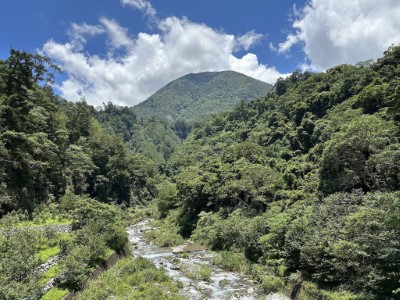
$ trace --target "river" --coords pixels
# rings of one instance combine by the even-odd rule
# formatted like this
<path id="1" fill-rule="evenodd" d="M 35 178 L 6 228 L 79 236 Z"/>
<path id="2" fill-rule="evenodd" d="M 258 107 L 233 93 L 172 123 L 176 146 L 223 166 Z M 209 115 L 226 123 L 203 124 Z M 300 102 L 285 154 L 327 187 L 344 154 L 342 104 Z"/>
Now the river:
<path id="1" fill-rule="evenodd" d="M 252 300 L 259 299 L 260 295 L 255 284 L 249 278 L 242 274 L 226 271 L 212 264 L 212 260 L 215 254 L 206 250 L 202 250 L 190 252 L 183 255 L 178 255 L 172 252 L 173 248 L 161 248 L 152 243 L 147 242 L 144 237 L 145 232 L 152 229 L 149 219 L 138 223 L 127 228 L 129 239 L 133 246 L 132 254 L 135 258 L 140 256 L 150 260 L 158 267 L 164 268 L 167 274 L 175 280 L 181 282 L 183 287 L 180 292 L 189 299 L 194 300 L 212 299 L 219 300 Z M 197 279 L 187 274 L 191 271 L 204 267 L 212 272 L 206 280 Z M 271 295 L 263 299 L 274 300 L 284 300 L 289 298 L 278 295 Z"/>

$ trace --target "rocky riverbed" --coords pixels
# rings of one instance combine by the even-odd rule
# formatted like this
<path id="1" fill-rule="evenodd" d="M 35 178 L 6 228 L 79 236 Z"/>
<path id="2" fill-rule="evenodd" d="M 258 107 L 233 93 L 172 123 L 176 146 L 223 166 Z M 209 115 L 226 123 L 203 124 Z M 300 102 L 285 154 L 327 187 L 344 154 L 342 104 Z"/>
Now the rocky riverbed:
<path id="1" fill-rule="evenodd" d="M 178 247 L 170 248 L 161 248 L 153 244 L 146 241 L 144 237 L 145 232 L 152 229 L 150 225 L 150 220 L 146 220 L 131 226 L 127 228 L 129 239 L 133 246 L 132 255 L 136 257 L 140 256 L 151 260 L 156 266 L 164 268 L 169 276 L 175 280 L 181 282 L 183 287 L 181 293 L 191 300 L 213 299 L 217 300 L 233 300 L 237 299 L 250 300 L 259 299 L 260 295 L 255 284 L 249 278 L 242 274 L 226 271 L 212 264 L 212 260 L 215 254 L 206 250 L 202 246 L 190 243 Z M 205 269 L 209 272 L 205 278 L 194 276 L 202 269 Z M 274 299 L 285 300 L 289 298 L 275 298 L 279 295 L 271 295 L 266 298 L 272 300 Z M 181 252 L 185 253 L 182 256 Z"/>

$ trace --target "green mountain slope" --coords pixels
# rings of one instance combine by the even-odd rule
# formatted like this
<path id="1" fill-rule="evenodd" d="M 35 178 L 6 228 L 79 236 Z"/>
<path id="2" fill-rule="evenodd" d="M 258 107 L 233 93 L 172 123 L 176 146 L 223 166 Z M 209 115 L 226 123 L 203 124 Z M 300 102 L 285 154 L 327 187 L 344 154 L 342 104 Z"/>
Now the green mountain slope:
<path id="1" fill-rule="evenodd" d="M 160 197 L 159 206 L 165 216 L 170 208 L 183 234 L 214 249 L 240 252 L 257 265 L 252 272 L 272 292 L 287 281 L 294 286 L 303 286 L 302 299 L 394 299 L 399 296 L 400 236 L 400 126 L 400 47 L 392 47 L 377 62 L 338 66 L 320 74 L 294 72 L 289 78 L 277 82 L 275 91 L 266 98 L 239 104 L 233 111 L 214 116 L 205 124 L 193 130 L 180 151 L 170 160 L 168 173 L 172 174 L 170 195 Z"/>
<path id="2" fill-rule="evenodd" d="M 231 71 L 225 71 L 223 72 L 209 72 L 194 74 L 189 74 L 178 79 L 170 83 L 143 102 L 134 107 L 134 111 L 141 117 L 145 118 L 156 117 L 172 121 L 180 119 L 187 121 L 199 121 L 212 114 L 232 109 L 235 104 L 243 100 L 248 100 L 264 96 L 272 89 L 272 85 L 260 81 L 239 73 Z"/>
<path id="3" fill-rule="evenodd" d="M 175 133 L 170 124 L 165 121 L 154 119 L 145 120 L 138 118 L 132 108 L 122 107 L 109 103 L 100 110 L 93 113 L 96 118 L 103 126 L 112 130 L 123 139 L 131 151 L 141 154 L 158 164 L 163 162 L 170 157 L 176 148 L 180 146 L 180 139 Z"/>
<path id="4" fill-rule="evenodd" d="M 214 262 L 234 270 L 246 270 L 266 293 L 291 289 L 298 299 L 356 300 L 399 299 L 400 293 L 400 47 L 391 47 L 380 60 L 355 65 L 341 65 L 319 74 L 294 72 L 290 77 L 278 80 L 273 91 L 256 100 L 239 102 L 233 110 L 217 114 L 196 127 L 182 145 L 173 131 L 184 137 L 189 131 L 184 121 L 175 122 L 173 130 L 168 123 L 153 119 L 143 120 L 130 109 L 109 104 L 99 111 L 82 101 L 75 103 L 60 100 L 49 87 L 40 85 L 40 78 L 50 82 L 55 67 L 45 57 L 12 50 L 10 58 L 0 61 L 0 228 L 27 221 L 40 220 L 41 224 L 62 219 L 74 220 L 74 239 L 62 245 L 63 256 L 60 269 L 70 289 L 76 289 L 95 262 L 101 261 L 108 247 L 115 250 L 121 249 L 126 240 L 121 216 L 154 199 L 160 214 L 160 235 L 167 240 L 176 238 L 178 232 L 215 250 L 224 250 Z M 17 299 L 24 294 L 35 300 L 41 289 L 36 270 L 40 263 L 36 254 L 44 240 L 18 230 L 15 235 L 0 237 L 0 265 L 9 267 L 0 269 L 0 299 Z M 216 99 L 219 91 L 226 96 L 225 85 L 236 92 L 243 90 L 240 81 L 225 83 L 219 76 L 243 76 L 230 72 L 190 75 L 169 85 L 183 85 L 175 90 L 184 94 L 191 90 L 200 98 Z M 190 101 L 191 117 L 183 112 L 175 117 L 193 120 L 212 111 Z M 205 93 L 205 86 L 214 85 L 213 92 Z M 165 105 L 163 115 L 174 108 Z M 117 204 L 119 208 L 100 203 Z"/>

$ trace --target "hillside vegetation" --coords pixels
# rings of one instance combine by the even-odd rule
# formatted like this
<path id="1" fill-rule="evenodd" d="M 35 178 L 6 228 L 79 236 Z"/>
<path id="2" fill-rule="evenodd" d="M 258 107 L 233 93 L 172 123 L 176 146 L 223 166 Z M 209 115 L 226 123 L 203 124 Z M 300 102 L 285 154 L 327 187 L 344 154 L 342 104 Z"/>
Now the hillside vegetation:
<path id="1" fill-rule="evenodd" d="M 253 275 L 270 274 L 279 287 L 281 282 L 291 282 L 295 285 L 308 281 L 309 292 L 323 288 L 332 292 L 348 291 L 355 294 L 340 299 L 392 298 L 400 293 L 400 175 L 400 126 L 400 47 L 391 47 L 378 61 L 361 63 L 355 66 L 341 65 L 320 74 L 294 72 L 289 78 L 277 80 L 274 91 L 263 99 L 240 103 L 233 111 L 217 115 L 202 126 L 196 128 L 180 150 L 170 159 L 168 171 L 171 182 L 167 193 L 159 196 L 159 207 L 164 217 L 170 210 L 183 235 L 203 243 L 216 250 L 225 250 L 244 253 L 247 259 L 258 265 L 257 269 L 252 271 Z M 309 299 L 338 299 L 316 291 Z"/>
<path id="2" fill-rule="evenodd" d="M 289 78 L 277 80 L 273 91 L 253 80 L 246 84 L 242 75 L 233 72 L 192 74 L 170 84 L 168 97 L 179 91 L 194 91 L 206 106 L 189 103 L 184 96 L 154 107 L 156 114 L 170 115 L 174 122 L 136 116 L 135 110 L 108 104 L 97 111 L 83 100 L 75 103 L 64 101 L 53 93 L 50 84 L 57 69 L 45 56 L 12 50 L 9 58 L 0 63 L 0 299 L 20 299 L 22 294 L 38 300 L 43 294 L 43 283 L 55 275 L 61 284 L 44 296 L 49 298 L 81 288 L 91 271 L 100 265 L 111 251 L 123 252 L 127 240 L 124 225 L 139 219 L 157 215 L 153 208 L 157 203 L 160 229 L 152 238 L 166 246 L 187 237 L 220 252 L 214 263 L 228 269 L 248 272 L 266 293 L 287 289 L 303 299 L 393 299 L 400 295 L 400 48 L 391 46 L 378 61 L 333 67 L 324 73 L 294 72 Z M 95 280 L 79 297 L 84 298 L 92 291 L 104 296 L 98 286 L 107 286 L 110 294 L 125 296 L 133 292 L 139 297 L 175 297 L 179 287 L 147 261 L 127 260 Z M 226 103 L 224 110 L 233 105 L 232 99 L 247 100 L 262 93 L 264 97 L 249 101 L 238 101 L 233 110 L 217 114 L 197 124 L 183 143 L 191 128 L 189 123 L 219 110 L 215 106 L 216 101 Z M 44 273 L 38 271 L 47 258 L 59 256 L 59 263 Z M 51 231 L 47 224 L 69 224 L 72 231 L 66 234 Z M 110 282 L 116 273 L 122 273 L 119 282 Z M 209 82 L 214 88 L 211 93 L 204 91 Z M 182 103 L 187 103 L 187 110 L 176 109 Z M 236 78 L 224 82 L 226 76 Z M 140 205 L 148 206 L 135 212 Z M 35 225 L 44 230 L 34 230 Z"/>
<path id="3" fill-rule="evenodd" d="M 108 104 L 98 112 L 83 100 L 75 103 L 66 102 L 55 95 L 49 85 L 56 69 L 46 57 L 13 50 L 8 60 L 0 61 L 0 215 L 18 209 L 26 210 L 30 215 L 43 204 L 57 203 L 67 191 L 77 195 L 87 195 L 101 202 L 128 205 L 135 203 L 143 203 L 156 197 L 157 171 L 156 166 L 168 158 L 181 141 L 165 122 L 155 120 L 141 121 L 130 109 Z"/>
<path id="4" fill-rule="evenodd" d="M 138 153 L 133 152 L 115 132 L 102 126 L 94 117 L 94 110 L 83 101 L 74 104 L 61 101 L 53 92 L 49 85 L 57 68 L 45 57 L 11 49 L 11 56 L 5 61 L 0 60 L 0 251 L 0 299 L 39 299 L 44 293 L 43 287 L 55 277 L 60 286 L 52 291 L 49 299 L 60 299 L 70 291 L 78 289 L 94 269 L 102 265 L 107 256 L 114 251 L 122 252 L 128 242 L 122 218 L 121 208 L 148 201 L 156 195 L 156 170 L 153 161 Z M 56 231 L 59 224 L 63 224 L 73 231 L 65 233 Z M 57 263 L 45 270 L 43 265 L 52 260 Z M 54 298 L 54 293 L 61 297 Z"/>
<path id="5" fill-rule="evenodd" d="M 100 110 L 94 112 L 94 117 L 105 127 L 110 129 L 123 139 L 130 151 L 140 154 L 152 160 L 157 165 L 166 161 L 171 155 L 181 144 L 181 138 L 186 137 L 190 130 L 185 123 L 177 122 L 173 124 L 163 120 L 153 118 L 147 119 L 139 118 L 135 113 L 132 108 L 118 106 L 108 103 Z"/>
<path id="6" fill-rule="evenodd" d="M 243 74 L 231 71 L 225 71 L 223 72 L 208 72 L 193 74 L 189 74 L 173 81 L 158 91 L 143 102 L 137 105 L 133 108 L 139 117 L 147 118 L 154 117 L 171 121 L 182 120 L 188 123 L 192 123 L 195 121 L 202 121 L 207 117 L 216 113 L 230 110 L 237 102 L 263 97 L 272 89 L 272 85 L 260 81 L 247 76 Z"/>

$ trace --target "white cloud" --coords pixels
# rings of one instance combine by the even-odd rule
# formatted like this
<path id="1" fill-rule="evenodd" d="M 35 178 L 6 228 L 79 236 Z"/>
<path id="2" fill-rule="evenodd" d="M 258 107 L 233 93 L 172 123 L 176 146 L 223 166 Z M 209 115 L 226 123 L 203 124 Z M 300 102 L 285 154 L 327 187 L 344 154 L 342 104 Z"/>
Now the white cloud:
<path id="1" fill-rule="evenodd" d="M 260 41 L 263 37 L 263 35 L 255 32 L 256 31 L 252 30 L 241 36 L 237 38 L 237 42 L 238 46 L 243 48 L 244 50 L 248 51 L 251 47 L 260 42 Z"/>
<path id="2" fill-rule="evenodd" d="M 281 43 L 279 43 L 279 47 L 278 50 L 280 53 L 284 53 L 286 52 L 293 46 L 297 43 L 299 42 L 299 37 L 295 35 L 289 34 L 285 42 Z"/>
<path id="3" fill-rule="evenodd" d="M 93 36 L 104 33 L 104 29 L 101 26 L 97 25 L 90 25 L 85 23 L 81 24 L 72 23 L 71 26 L 70 30 L 68 32 L 69 37 L 70 35 L 71 41 L 76 45 L 74 46 L 81 49 L 86 42 L 86 36 Z"/>
<path id="4" fill-rule="evenodd" d="M 310 67 L 317 70 L 324 70 L 335 65 L 345 63 L 355 63 L 359 61 L 376 58 L 382 55 L 383 51 L 393 44 L 398 44 L 400 40 L 400 0 L 354 0 L 350 1 L 334 0 L 311 0 L 309 4 L 300 12 L 300 16 L 292 23 L 296 34 L 289 34 L 286 41 L 279 45 L 279 52 L 283 53 L 289 51 L 294 44 L 303 43 L 304 51 L 311 63 Z"/>
<path id="5" fill-rule="evenodd" d="M 115 20 L 111 20 L 106 18 L 101 18 L 100 21 L 108 35 L 109 39 L 109 44 L 112 48 L 116 49 L 123 48 L 128 48 L 132 46 L 133 46 L 133 40 L 128 36 L 128 32 L 126 28 L 121 27 Z"/>
<path id="6" fill-rule="evenodd" d="M 144 12 L 147 16 L 151 17 L 155 17 L 157 12 L 156 11 L 149 1 L 143 0 L 121 0 L 121 2 L 124 6 L 125 5 L 131 6 L 139 10 Z"/>
<path id="7" fill-rule="evenodd" d="M 158 89 L 173 80 L 188 73 L 195 72 L 231 70 L 237 71 L 267 82 L 273 83 L 281 74 L 275 69 L 259 63 L 256 55 L 249 53 L 240 58 L 235 56 L 238 40 L 235 36 L 211 28 L 204 24 L 194 23 L 184 18 L 170 17 L 157 21 L 157 34 L 140 33 L 134 37 L 129 36 L 127 29 L 123 28 L 115 21 L 104 18 L 100 19 L 100 25 L 92 26 L 107 34 L 109 55 L 105 58 L 89 54 L 72 42 L 62 44 L 51 40 L 43 46 L 43 52 L 61 65 L 67 77 L 58 88 L 66 99 L 75 101 L 84 96 L 90 104 L 97 105 L 110 101 L 122 105 L 134 105 L 144 100 Z M 258 40 L 253 38 L 252 43 Z"/>
<path id="8" fill-rule="evenodd" d="M 278 72 L 275 68 L 271 68 L 265 65 L 260 64 L 256 55 L 251 53 L 249 53 L 240 58 L 238 58 L 232 55 L 230 57 L 230 61 L 231 69 L 236 71 L 247 75 L 260 80 L 270 83 L 274 83 L 280 77 L 285 77 L 289 74 L 282 74 Z"/>

